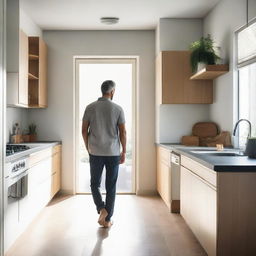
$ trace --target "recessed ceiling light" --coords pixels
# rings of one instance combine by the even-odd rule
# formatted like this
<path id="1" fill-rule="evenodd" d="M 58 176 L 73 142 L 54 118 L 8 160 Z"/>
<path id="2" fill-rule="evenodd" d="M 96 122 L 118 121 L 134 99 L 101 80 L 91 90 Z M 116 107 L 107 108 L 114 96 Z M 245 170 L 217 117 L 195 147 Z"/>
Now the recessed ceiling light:
<path id="1" fill-rule="evenodd" d="M 102 23 L 109 25 L 115 24 L 119 22 L 119 18 L 115 17 L 103 17 L 99 20 L 101 20 L 101 24 Z"/>

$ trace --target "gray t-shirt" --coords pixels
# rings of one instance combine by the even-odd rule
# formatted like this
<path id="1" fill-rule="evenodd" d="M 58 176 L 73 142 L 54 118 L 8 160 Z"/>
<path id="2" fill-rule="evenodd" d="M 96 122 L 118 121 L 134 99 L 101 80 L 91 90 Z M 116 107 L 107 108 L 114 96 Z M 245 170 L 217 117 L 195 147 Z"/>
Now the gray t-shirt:
<path id="1" fill-rule="evenodd" d="M 84 113 L 83 121 L 89 121 L 89 134 L 88 141 L 89 153 L 93 155 L 104 156 L 115 156 L 120 155 L 120 143 L 118 125 L 125 123 L 125 119 L 123 110 L 120 106 L 114 103 L 109 99 L 102 97 L 96 101 L 87 106 Z"/>

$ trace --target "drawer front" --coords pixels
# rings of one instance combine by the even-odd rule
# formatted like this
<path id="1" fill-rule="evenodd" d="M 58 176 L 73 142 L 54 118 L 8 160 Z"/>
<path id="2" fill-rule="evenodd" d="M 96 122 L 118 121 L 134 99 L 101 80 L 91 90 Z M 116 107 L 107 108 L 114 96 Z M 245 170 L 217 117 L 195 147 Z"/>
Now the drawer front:
<path id="1" fill-rule="evenodd" d="M 51 148 L 47 148 L 47 149 L 31 154 L 29 158 L 29 168 L 33 166 L 39 162 L 43 160 L 52 156 L 52 153 L 53 149 Z"/>
<path id="2" fill-rule="evenodd" d="M 158 147 L 157 150 L 157 154 L 158 160 L 169 166 L 170 166 L 170 156 L 171 152 L 168 150 L 161 147 Z"/>
<path id="3" fill-rule="evenodd" d="M 212 186 L 216 187 L 217 185 L 217 173 L 214 171 L 208 168 L 193 160 L 187 157 L 182 155 L 181 158 L 181 165 L 185 167 L 201 178 Z"/>

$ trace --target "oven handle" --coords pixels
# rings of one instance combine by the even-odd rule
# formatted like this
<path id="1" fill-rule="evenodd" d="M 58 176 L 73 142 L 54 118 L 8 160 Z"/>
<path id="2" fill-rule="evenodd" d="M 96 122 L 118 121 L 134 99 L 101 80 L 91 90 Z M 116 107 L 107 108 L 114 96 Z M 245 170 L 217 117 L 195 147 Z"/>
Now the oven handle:
<path id="1" fill-rule="evenodd" d="M 12 185 L 22 178 L 28 174 L 28 171 L 26 170 L 24 171 L 18 175 L 17 175 L 13 177 L 9 177 L 8 187 L 9 186 L 11 186 Z"/>

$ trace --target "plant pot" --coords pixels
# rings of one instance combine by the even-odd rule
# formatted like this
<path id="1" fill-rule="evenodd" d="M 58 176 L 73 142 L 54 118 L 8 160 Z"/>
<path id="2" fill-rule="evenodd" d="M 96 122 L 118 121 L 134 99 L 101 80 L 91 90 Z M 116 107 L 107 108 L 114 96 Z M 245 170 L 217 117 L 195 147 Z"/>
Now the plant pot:
<path id="1" fill-rule="evenodd" d="M 30 135 L 30 140 L 28 141 L 32 142 L 35 142 L 37 139 L 37 134 L 30 134 L 29 137 Z"/>
<path id="2" fill-rule="evenodd" d="M 23 142 L 30 142 L 30 135 L 22 135 Z"/>
<path id="3" fill-rule="evenodd" d="M 16 135 L 12 135 L 11 138 L 11 143 L 15 144 L 18 143 L 22 143 L 23 141 L 23 136 L 20 134 Z"/>
<path id="4" fill-rule="evenodd" d="M 199 62 L 198 64 L 196 73 L 200 71 L 206 67 L 206 64 L 202 62 Z"/>
<path id="5" fill-rule="evenodd" d="M 256 158 L 256 138 L 248 138 L 246 146 L 245 153 L 249 158 Z"/>

